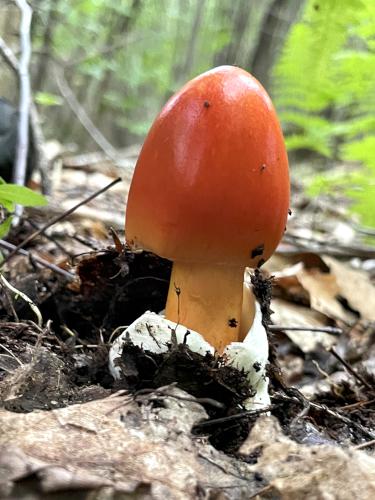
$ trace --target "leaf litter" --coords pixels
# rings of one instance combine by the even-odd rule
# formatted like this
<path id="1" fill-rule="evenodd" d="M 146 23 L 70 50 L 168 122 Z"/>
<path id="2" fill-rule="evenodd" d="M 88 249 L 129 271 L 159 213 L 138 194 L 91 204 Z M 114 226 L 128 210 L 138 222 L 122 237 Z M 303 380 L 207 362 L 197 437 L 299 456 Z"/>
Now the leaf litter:
<path id="1" fill-rule="evenodd" d="M 31 484 L 37 498 L 48 498 L 53 491 L 61 498 L 75 490 L 83 498 L 115 498 L 118 493 L 130 498 L 257 498 L 354 498 L 373 498 L 375 491 L 375 420 L 374 273 L 370 265 L 372 252 L 348 222 L 337 221 L 337 214 L 329 214 L 330 225 L 316 225 L 316 214 L 325 207 L 308 205 L 297 198 L 285 238 L 276 253 L 252 279 L 267 326 L 272 345 L 269 369 L 271 384 L 271 406 L 266 411 L 246 411 L 241 404 L 252 389 L 246 386 L 244 375 L 229 367 L 223 370 L 219 356 L 201 356 L 171 342 L 168 352 L 157 356 L 128 344 L 119 363 L 126 361 L 128 372 L 121 381 L 114 382 L 108 370 L 108 350 L 115 336 L 146 310 L 163 310 L 172 264 L 147 252 L 133 254 L 118 243 L 123 239 L 123 205 L 130 177 L 126 169 L 124 181 L 49 228 L 24 248 L 27 255 L 15 255 L 5 268 L 5 277 L 14 287 L 27 295 L 40 310 L 44 323 L 39 327 L 30 306 L 3 286 L 0 301 L 1 314 L 0 333 L 0 464 L 3 472 L 0 487 L 3 498 L 26 498 L 25 484 Z M 70 159 L 63 171 L 50 208 L 28 210 L 23 221 L 7 238 L 9 244 L 17 245 L 54 216 L 76 203 L 120 175 L 114 166 L 99 173 L 96 167 Z M 66 273 L 58 273 L 40 264 L 40 260 L 54 265 Z M 113 225 L 117 239 L 109 236 L 108 224 Z M 273 298 L 269 311 L 271 282 Z"/>

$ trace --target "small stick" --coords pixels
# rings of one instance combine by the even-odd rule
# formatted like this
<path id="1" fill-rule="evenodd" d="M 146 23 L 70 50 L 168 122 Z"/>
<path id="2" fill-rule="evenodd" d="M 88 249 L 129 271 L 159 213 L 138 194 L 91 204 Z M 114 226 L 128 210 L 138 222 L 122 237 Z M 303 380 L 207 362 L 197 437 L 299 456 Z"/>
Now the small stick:
<path id="1" fill-rule="evenodd" d="M 27 295 L 19 290 L 13 286 L 6 280 L 4 276 L 0 274 L 0 280 L 3 284 L 6 287 L 10 290 L 16 295 L 19 295 L 24 301 L 28 303 L 30 307 L 35 314 L 37 318 L 37 324 L 39 328 L 41 328 L 43 323 L 43 321 L 41 313 L 37 306 L 34 303 Z"/>
<path id="2" fill-rule="evenodd" d="M 337 336 L 343 333 L 343 330 L 340 328 L 326 326 L 328 327 L 300 327 L 296 326 L 292 327 L 288 326 L 272 325 L 268 325 L 269 330 L 272 331 L 282 331 L 286 330 L 295 331 L 303 331 L 320 332 L 329 333 L 329 334 Z"/>
<path id="3" fill-rule="evenodd" d="M 12 351 L 2 344 L 0 344 L 0 348 L 1 348 L 7 352 L 11 357 L 15 359 L 20 366 L 23 366 L 23 364 L 18 358 Z"/>
<path id="4" fill-rule="evenodd" d="M 19 322 L 19 318 L 15 309 L 12 298 L 8 289 L 4 286 L 3 288 L 4 294 L 8 302 L 9 306 L 10 309 L 14 319 L 17 322 Z"/>
<path id="5" fill-rule="evenodd" d="M 99 249 L 99 247 L 93 242 L 91 242 L 87 239 L 79 235 L 72 235 L 71 238 L 85 246 L 92 249 L 94 251 Z"/>
<path id="6" fill-rule="evenodd" d="M 273 487 L 271 484 L 265 486 L 256 492 L 251 495 L 252 496 L 247 497 L 248 499 L 249 500 L 255 498 L 260 495 L 269 491 L 274 488 Z"/>
<path id="7" fill-rule="evenodd" d="M 373 387 L 360 375 L 353 369 L 351 365 L 342 358 L 333 347 L 330 347 L 330 348 L 326 350 L 331 353 L 337 360 L 341 362 L 344 366 L 361 384 L 365 386 L 370 390 L 373 390 Z"/>
<path id="8" fill-rule="evenodd" d="M 26 174 L 27 155 L 29 146 L 29 113 L 31 97 L 30 81 L 29 66 L 31 54 L 30 32 L 32 16 L 32 9 L 26 0 L 15 0 L 21 15 L 19 35 L 20 33 L 20 43 L 21 51 L 20 58 L 18 62 L 18 71 L 20 92 L 19 101 L 19 115 L 17 133 L 17 145 L 15 163 L 13 174 L 13 183 L 24 186 Z M 18 205 L 15 210 L 18 216 L 22 214 L 22 209 Z"/>
<path id="9" fill-rule="evenodd" d="M 287 388 L 289 394 L 277 393 L 274 394 L 274 397 L 277 396 L 282 399 L 285 399 L 291 401 L 296 401 L 305 406 L 306 404 L 317 411 L 324 412 L 345 423 L 359 430 L 366 435 L 371 439 L 375 439 L 375 435 L 372 431 L 367 429 L 361 424 L 331 409 L 324 405 L 318 404 L 306 399 L 306 398 L 298 389 L 291 387 Z M 293 393 L 293 396 L 289 395 Z"/>
<path id="10" fill-rule="evenodd" d="M 66 101 L 71 110 L 88 133 L 90 136 L 105 154 L 115 163 L 117 158 L 116 150 L 103 135 L 95 125 L 73 92 L 72 88 L 69 85 L 64 74 L 64 68 L 57 64 L 56 63 L 54 71 L 57 85 L 61 94 Z"/>
<path id="11" fill-rule="evenodd" d="M 194 429 L 208 427 L 208 426 L 220 424 L 235 420 L 258 415 L 269 412 L 276 407 L 274 405 L 267 405 L 269 406 L 256 410 L 252 410 L 236 413 L 238 414 L 231 415 L 224 417 L 213 419 L 207 420 L 197 423 L 194 427 Z"/>
<path id="12" fill-rule="evenodd" d="M 68 279 L 72 281 L 76 278 L 74 274 L 59 267 L 58 266 L 30 253 L 30 252 L 23 249 L 18 249 L 17 252 L 19 254 L 31 258 L 38 264 L 55 272 L 60 274 Z M 16 250 L 16 246 L 4 240 L 0 240 L 0 246 L 8 250 L 12 250 L 12 251 Z"/>
<path id="13" fill-rule="evenodd" d="M 57 241 L 54 237 L 48 234 L 44 233 L 44 237 L 49 241 L 53 243 L 57 248 L 61 250 L 61 252 L 65 254 L 70 260 L 73 256 L 73 253 L 68 252 L 63 246 L 62 244 Z M 33 231 L 39 229 L 39 226 L 35 222 L 30 219 L 27 219 L 28 224 L 32 227 Z"/>
<path id="14" fill-rule="evenodd" d="M 165 393 L 163 394 L 155 394 L 155 398 L 155 399 L 166 398 L 171 398 L 183 401 L 190 402 L 194 402 L 202 404 L 206 404 L 220 409 L 224 409 L 225 405 L 222 403 L 211 398 L 205 397 L 200 398 L 198 397 L 185 397 L 177 395 L 169 394 L 170 393 Z M 150 399 L 154 396 L 151 392 L 150 397 Z"/>
<path id="15" fill-rule="evenodd" d="M 348 256 L 352 257 L 354 255 L 360 258 L 369 258 L 367 259 L 375 258 L 375 252 L 374 248 L 370 246 L 351 245 L 345 245 L 337 243 L 330 243 L 318 238 L 308 238 L 294 234 L 290 231 L 284 235 L 284 241 L 289 242 L 299 248 L 311 250 L 312 246 L 314 251 L 319 251 L 319 253 L 324 253 L 337 256 Z M 286 254 L 290 253 L 290 250 L 282 251 L 279 246 L 278 252 L 279 251 Z"/>
<path id="16" fill-rule="evenodd" d="M 366 406 L 375 402 L 375 399 L 370 399 L 372 400 L 365 400 L 361 401 L 348 405 L 339 407 L 340 410 L 350 410 L 358 408 L 363 408 L 361 407 Z"/>
<path id="17" fill-rule="evenodd" d="M 373 440 L 353 446 L 352 449 L 356 450 L 360 450 L 365 448 L 371 446 L 375 445 L 375 439 L 373 439 Z"/>
<path id="18" fill-rule="evenodd" d="M 110 188 L 114 185 L 121 181 L 121 178 L 118 178 L 113 181 L 104 187 L 94 193 L 65 212 L 54 217 L 46 224 L 33 233 L 22 242 L 11 252 L 8 255 L 0 264 L 0 268 L 13 257 L 18 251 L 37 237 L 50 227 L 65 218 L 69 215 L 75 211 L 81 206 L 87 203 L 101 194 Z"/>

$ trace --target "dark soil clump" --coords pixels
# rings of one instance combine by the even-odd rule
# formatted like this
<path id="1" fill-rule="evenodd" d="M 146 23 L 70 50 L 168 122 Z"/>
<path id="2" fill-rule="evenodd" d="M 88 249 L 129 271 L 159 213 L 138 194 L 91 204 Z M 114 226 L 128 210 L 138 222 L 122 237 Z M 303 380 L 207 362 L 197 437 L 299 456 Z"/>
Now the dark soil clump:
<path id="1" fill-rule="evenodd" d="M 167 352 L 159 354 L 144 351 L 130 343 L 126 344 L 119 363 L 124 374 L 120 381 L 114 381 L 108 370 L 108 352 L 117 327 L 129 325 L 147 310 L 158 312 L 164 308 L 171 274 L 171 263 L 148 252 L 135 253 L 110 249 L 80 257 L 77 270 L 79 281 L 73 282 L 53 276 L 48 272 L 34 269 L 33 274 L 23 275 L 15 285 L 30 296 L 43 314 L 43 328 L 35 324 L 35 315 L 23 301 L 17 300 L 10 308 L 9 297 L 2 295 L 0 304 L 3 321 L 0 325 L 0 341 L 3 348 L 0 354 L 0 400 L 3 407 L 14 412 L 29 412 L 35 410 L 48 410 L 100 398 L 119 389 L 125 389 L 136 395 L 143 391 L 155 391 L 173 384 L 185 390 L 205 407 L 209 417 L 207 421 L 197 423 L 193 432 L 198 436 L 207 438 L 217 448 L 231 454 L 236 453 L 261 411 L 246 412 L 244 402 L 252 393 L 244 373 L 224 364 L 219 356 L 202 356 L 193 352 L 184 344 L 176 345 L 171 331 L 171 341 Z M 276 416 L 287 434 L 298 442 L 310 444 L 338 443 L 342 444 L 359 443 L 373 439 L 374 409 L 374 379 L 364 374 L 368 387 L 361 387 L 355 383 L 337 386 L 329 393 L 308 402 L 299 391 L 286 386 L 277 362 L 277 348 L 270 335 L 271 345 L 269 372 L 271 384 L 272 414 Z M 264 326 L 268 327 L 271 315 L 270 305 L 272 282 L 256 270 L 252 279 L 254 290 L 262 309 Z M 243 459 L 256 462 L 256 456 Z"/>

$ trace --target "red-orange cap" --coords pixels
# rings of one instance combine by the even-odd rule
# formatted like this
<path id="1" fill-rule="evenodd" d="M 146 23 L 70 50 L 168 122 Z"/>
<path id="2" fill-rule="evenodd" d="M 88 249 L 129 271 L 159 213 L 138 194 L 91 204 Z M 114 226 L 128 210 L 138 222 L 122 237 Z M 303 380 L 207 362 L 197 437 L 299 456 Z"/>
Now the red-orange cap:
<path id="1" fill-rule="evenodd" d="M 289 207 L 289 180 L 287 155 L 281 129 L 271 101 L 267 93 L 257 80 L 244 70 L 230 66 L 221 66 L 199 76 L 189 82 L 169 100 L 153 124 L 145 141 L 136 166 L 129 194 L 126 215 L 126 239 L 131 246 L 148 250 L 171 260 L 246 266 L 254 267 L 271 256 L 283 235 Z"/>

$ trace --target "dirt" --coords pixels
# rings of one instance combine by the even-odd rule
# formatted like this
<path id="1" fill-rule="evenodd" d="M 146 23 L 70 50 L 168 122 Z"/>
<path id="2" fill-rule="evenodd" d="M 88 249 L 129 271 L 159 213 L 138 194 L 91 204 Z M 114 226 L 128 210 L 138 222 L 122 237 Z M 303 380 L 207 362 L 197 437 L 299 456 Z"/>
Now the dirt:
<path id="1" fill-rule="evenodd" d="M 190 351 L 186 345 L 174 345 L 172 336 L 168 352 L 156 355 L 136 347 L 130 343 L 126 345 L 120 363 L 126 363 L 126 376 L 115 383 L 108 370 L 108 350 L 115 328 L 129 324 L 147 310 L 158 312 L 164 309 L 172 263 L 147 252 L 133 253 L 126 249 L 109 248 L 104 250 L 79 257 L 77 265 L 78 282 L 71 282 L 53 275 L 49 272 L 35 270 L 19 279 L 16 286 L 30 295 L 42 313 L 44 323 L 42 328 L 34 324 L 35 316 L 21 300 L 13 301 L 12 308 L 3 291 L 0 330 L 1 355 L 0 360 L 0 398 L 2 407 L 15 412 L 27 412 L 60 408 L 75 403 L 99 399 L 120 389 L 125 389 L 135 394 L 169 385 L 176 385 L 201 401 L 209 417 L 207 421 L 198 423 L 193 430 L 197 435 L 204 436 L 218 449 L 235 456 L 261 412 L 244 412 L 243 401 L 252 394 L 244 374 L 222 364 L 219 356 L 201 356 Z M 286 385 L 277 362 L 277 344 L 270 333 L 271 349 L 269 372 L 271 383 L 272 414 L 278 418 L 284 432 L 297 442 L 307 444 L 328 443 L 357 444 L 371 439 L 374 424 L 375 400 L 374 381 L 370 375 L 363 374 L 369 385 L 362 387 L 356 379 L 335 385 L 330 392 L 310 402 L 305 399 L 299 391 Z M 270 302 L 272 290 L 272 280 L 266 278 L 256 269 L 252 279 L 254 290 L 262 308 L 264 325 L 268 326 L 271 317 Z M 243 461 L 256 461 L 256 453 L 251 456 L 240 456 Z"/>

